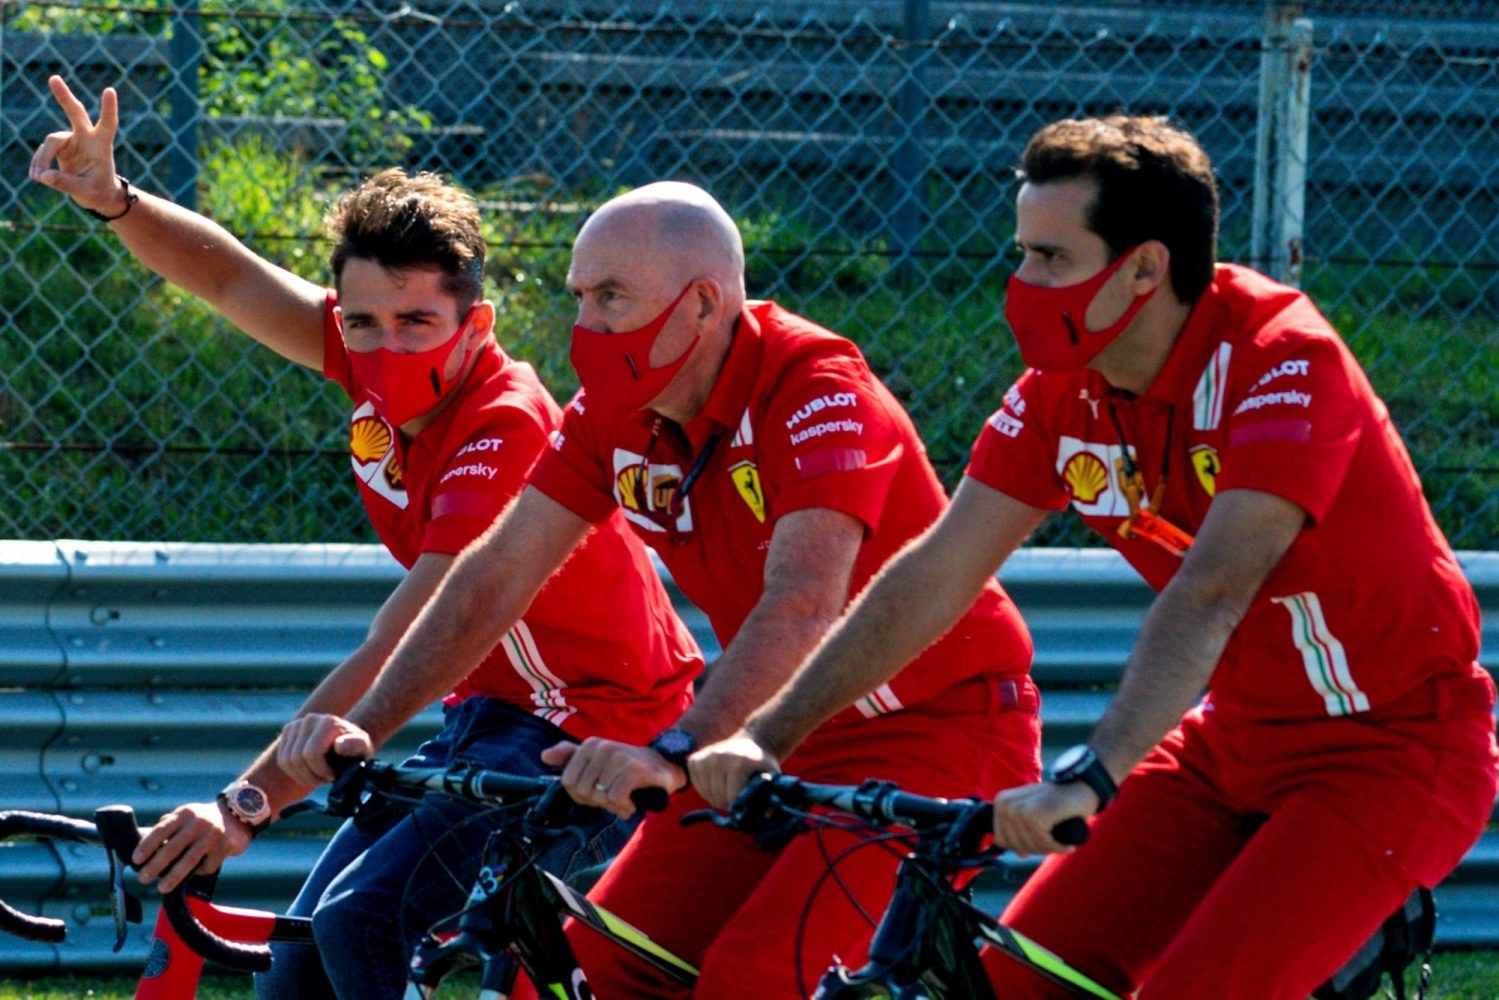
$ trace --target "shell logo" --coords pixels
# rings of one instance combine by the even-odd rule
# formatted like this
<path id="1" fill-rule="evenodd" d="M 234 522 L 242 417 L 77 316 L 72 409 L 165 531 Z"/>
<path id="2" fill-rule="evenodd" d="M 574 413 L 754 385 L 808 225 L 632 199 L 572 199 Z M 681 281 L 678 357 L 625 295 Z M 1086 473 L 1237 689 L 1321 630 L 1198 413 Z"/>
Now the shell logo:
<path id="1" fill-rule="evenodd" d="M 1073 498 L 1081 503 L 1088 504 L 1095 502 L 1108 486 L 1108 475 L 1102 461 L 1096 456 L 1088 452 L 1079 452 L 1071 457 L 1064 466 L 1062 477 Z"/>
<path id="2" fill-rule="evenodd" d="M 616 479 L 616 490 L 619 501 L 624 508 L 633 511 L 640 511 L 638 500 L 642 493 L 636 488 L 643 471 L 638 464 L 631 464 L 620 470 Z"/>
<path id="3" fill-rule="evenodd" d="M 383 421 L 375 417 L 364 417 L 352 422 L 350 438 L 350 449 L 353 457 L 357 462 L 366 463 L 382 458 L 388 451 L 392 442 L 392 434 Z"/>

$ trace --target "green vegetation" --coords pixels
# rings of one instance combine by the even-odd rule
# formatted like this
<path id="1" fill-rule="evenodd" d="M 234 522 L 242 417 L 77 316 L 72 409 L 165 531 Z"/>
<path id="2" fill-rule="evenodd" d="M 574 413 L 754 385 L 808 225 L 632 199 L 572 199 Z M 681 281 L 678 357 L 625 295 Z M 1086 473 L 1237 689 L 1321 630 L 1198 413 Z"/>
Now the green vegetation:
<path id="1" fill-rule="evenodd" d="M 1432 984 L 1426 995 L 1431 1000 L 1490 1000 L 1499 995 L 1499 952 L 1442 952 L 1434 957 Z M 125 978 L 97 979 L 60 977 L 25 981 L 0 981 L 0 1000 L 76 1000 L 85 996 L 102 1000 L 127 1000 L 134 995 L 134 980 Z M 228 975 L 209 975 L 198 993 L 199 1000 L 253 1000 L 254 993 L 247 978 Z M 453 1000 L 477 994 L 473 978 L 459 976 L 445 983 L 437 996 Z M 1407 996 L 1415 996 L 1415 976 L 1412 972 L 1407 978 Z"/>
<path id="2" fill-rule="evenodd" d="M 50 192 L 28 185 L 0 239 L 0 313 L 21 336 L 0 338 L 1 535 L 231 541 L 370 541 L 344 458 L 346 402 L 335 388 L 245 340 L 203 306 L 144 272 L 109 235 Z M 809 186 L 766 193 L 765 178 L 748 176 L 716 192 L 738 213 L 748 249 L 748 287 L 856 340 L 909 409 L 945 482 L 959 480 L 973 438 L 1021 366 L 1001 319 L 1011 222 L 1009 180 L 999 171 L 928 185 L 929 223 L 911 258 L 902 260 L 873 188 L 853 210 L 818 204 Z M 301 16 L 293 0 L 268 0 L 245 12 L 228 0 L 203 0 L 200 99 L 208 117 L 257 116 L 286 126 L 204 130 L 198 191 L 200 208 L 261 253 L 315 282 L 326 279 L 320 217 L 352 176 L 404 158 L 431 116 L 392 97 L 391 61 L 356 18 Z M 1437 516 L 1457 548 L 1499 548 L 1499 497 L 1492 449 L 1499 432 L 1493 289 L 1478 269 L 1312 263 L 1305 284 L 1360 357 L 1406 437 Z M 466 182 L 482 204 L 492 250 L 488 271 L 505 349 L 535 365 L 560 400 L 576 387 L 566 348 L 573 307 L 563 287 L 569 244 L 584 212 L 617 190 L 609 184 L 530 175 L 495 182 L 477 168 Z M 4 22 L 16 31 L 169 35 L 174 23 L 167 4 L 149 0 L 126 9 L 23 3 Z M 1036 540 L 1046 544 L 1095 544 L 1074 518 L 1053 518 Z M 1223 256 L 1243 257 L 1242 220 L 1229 220 Z M 308 143 L 319 122 L 336 123 L 337 150 Z M 1359 247 L 1341 246 L 1339 261 L 1359 259 Z"/>

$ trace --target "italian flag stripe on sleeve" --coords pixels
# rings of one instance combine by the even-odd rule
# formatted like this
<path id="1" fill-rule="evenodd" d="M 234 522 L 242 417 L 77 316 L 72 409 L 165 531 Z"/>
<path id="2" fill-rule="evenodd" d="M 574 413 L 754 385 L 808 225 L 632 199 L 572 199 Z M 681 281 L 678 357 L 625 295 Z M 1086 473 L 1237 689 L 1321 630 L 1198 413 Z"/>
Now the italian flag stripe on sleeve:
<path id="1" fill-rule="evenodd" d="M 1216 430 L 1221 422 L 1228 369 L 1232 349 L 1229 343 L 1221 343 L 1212 356 L 1195 387 L 1193 397 L 1193 430 Z"/>
<path id="2" fill-rule="evenodd" d="M 1341 716 L 1369 710 L 1370 705 L 1367 697 L 1352 678 L 1343 644 L 1329 631 L 1317 593 L 1305 592 L 1284 597 L 1274 597 L 1272 601 L 1285 607 L 1291 618 L 1293 643 L 1302 655 L 1306 674 L 1313 688 L 1323 699 L 1329 716 Z"/>

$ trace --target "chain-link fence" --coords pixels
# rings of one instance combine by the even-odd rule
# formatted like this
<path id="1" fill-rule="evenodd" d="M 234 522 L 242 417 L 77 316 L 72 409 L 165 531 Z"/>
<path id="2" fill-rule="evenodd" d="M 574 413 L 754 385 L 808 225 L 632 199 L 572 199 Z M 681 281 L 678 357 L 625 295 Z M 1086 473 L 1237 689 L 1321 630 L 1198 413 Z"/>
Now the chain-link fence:
<path id="1" fill-rule="evenodd" d="M 0 536 L 204 540 L 367 540 L 347 469 L 344 402 L 337 391 L 244 340 L 200 305 L 142 271 L 103 228 L 24 176 L 31 148 L 61 123 L 44 81 L 61 72 L 93 107 L 106 84 L 122 92 L 121 173 L 211 215 L 262 253 L 317 281 L 326 277 L 319 216 L 343 185 L 390 163 L 444 171 L 480 197 L 491 239 L 490 290 L 501 306 L 501 338 L 564 398 L 576 383 L 565 356 L 572 305 L 562 286 L 569 243 L 586 211 L 623 187 L 659 178 L 690 178 L 716 193 L 745 229 L 751 294 L 774 298 L 857 340 L 912 412 L 949 484 L 960 475 L 970 441 L 1020 366 L 1000 316 L 1013 224 L 1012 166 L 1029 134 L 1054 117 L 1121 110 L 1170 114 L 1196 132 L 1219 166 L 1224 206 L 1223 257 L 1296 273 L 1354 347 L 1403 428 L 1441 521 L 1458 547 L 1499 548 L 1499 331 L 1499 21 L 1492 0 L 1435 3 L 1309 2 L 1300 26 L 1289 3 L 1197 2 L 1143 4 L 848 2 L 785 0 L 747 4 L 462 0 L 198 0 L 50 4 L 0 1 L 0 310 Z M 1269 170 L 1260 123 L 1301 85 L 1311 98 L 1299 137 L 1291 108 L 1289 169 Z M 1067 521 L 1047 529 L 1046 540 L 1082 541 Z"/>

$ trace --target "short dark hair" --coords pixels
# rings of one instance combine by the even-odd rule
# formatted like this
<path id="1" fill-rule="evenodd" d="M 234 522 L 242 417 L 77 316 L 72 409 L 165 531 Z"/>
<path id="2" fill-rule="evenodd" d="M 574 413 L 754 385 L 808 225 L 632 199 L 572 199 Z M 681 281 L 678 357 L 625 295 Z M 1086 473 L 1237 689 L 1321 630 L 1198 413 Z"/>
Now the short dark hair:
<path id="1" fill-rule="evenodd" d="M 442 289 L 456 299 L 460 316 L 483 296 L 483 269 L 487 247 L 482 234 L 477 206 L 471 197 L 436 174 L 423 172 L 408 176 L 401 168 L 387 168 L 341 196 L 324 222 L 335 245 L 330 258 L 336 286 L 349 259 L 370 260 L 389 270 L 436 268 L 443 273 Z"/>
<path id="2" fill-rule="evenodd" d="M 1195 301 L 1213 280 L 1219 214 L 1217 189 L 1210 160 L 1194 136 L 1164 117 L 1113 115 L 1101 118 L 1065 119 L 1045 126 L 1027 143 L 1017 175 L 1022 181 L 1037 184 L 1081 178 L 1094 180 L 1099 190 L 1087 210 L 1087 225 L 1107 243 L 1112 259 L 1147 240 L 1159 240 L 1170 250 L 1170 270 L 1174 290 L 1182 301 Z"/>

